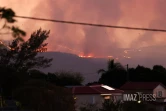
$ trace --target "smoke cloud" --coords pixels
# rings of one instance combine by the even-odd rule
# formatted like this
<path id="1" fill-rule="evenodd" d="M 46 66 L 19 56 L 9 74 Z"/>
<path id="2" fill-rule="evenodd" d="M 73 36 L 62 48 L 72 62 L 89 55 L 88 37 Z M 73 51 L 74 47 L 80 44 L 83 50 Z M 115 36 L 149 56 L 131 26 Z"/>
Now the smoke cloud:
<path id="1" fill-rule="evenodd" d="M 93 23 L 115 25 L 119 25 L 135 27 L 152 28 L 156 28 L 165 29 L 166 25 L 165 21 L 166 17 L 165 13 L 166 7 L 166 0 L 103 0 L 46 0 L 28 0 L 0 0 L 1 6 L 2 7 L 12 8 L 16 13 L 17 15 L 24 16 L 29 16 L 43 18 L 62 20 L 81 22 Z M 92 54 L 101 56 L 115 53 L 120 48 L 135 48 L 153 45 L 164 45 L 166 42 L 166 34 L 157 32 L 138 31 L 119 29 L 103 28 L 87 26 L 65 24 L 48 22 L 38 21 L 23 19 L 17 19 L 18 21 L 17 25 L 21 28 L 25 30 L 28 34 L 26 40 L 32 32 L 40 28 L 51 30 L 51 34 L 49 40 L 48 38 L 49 48 L 47 48 L 51 51 L 63 51 L 77 54 L 81 52 L 87 54 Z"/>

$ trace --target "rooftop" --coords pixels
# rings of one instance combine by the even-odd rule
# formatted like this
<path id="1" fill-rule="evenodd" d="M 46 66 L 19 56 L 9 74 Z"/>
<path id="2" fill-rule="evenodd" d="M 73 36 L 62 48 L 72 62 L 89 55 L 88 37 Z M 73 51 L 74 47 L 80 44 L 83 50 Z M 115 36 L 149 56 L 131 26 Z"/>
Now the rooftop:
<path id="1" fill-rule="evenodd" d="M 121 87 L 120 89 L 123 90 L 152 90 L 158 86 L 159 85 L 163 85 L 161 86 L 166 87 L 159 82 L 128 82 L 126 83 L 122 86 Z"/>
<path id="2" fill-rule="evenodd" d="M 94 85 L 90 86 L 80 86 L 72 87 L 71 90 L 72 88 L 72 93 L 75 94 L 104 94 L 119 93 L 123 93 L 123 91 L 118 89 L 113 88 L 106 85 Z"/>

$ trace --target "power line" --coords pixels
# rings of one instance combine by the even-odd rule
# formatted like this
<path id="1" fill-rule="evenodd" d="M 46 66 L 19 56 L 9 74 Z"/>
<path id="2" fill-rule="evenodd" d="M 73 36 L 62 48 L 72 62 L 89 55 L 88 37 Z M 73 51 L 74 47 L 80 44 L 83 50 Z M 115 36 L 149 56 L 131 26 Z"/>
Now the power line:
<path id="1" fill-rule="evenodd" d="M 6 35 L 11 34 L 13 33 L 0 33 L 0 35 Z"/>
<path id="2" fill-rule="evenodd" d="M 166 30 L 162 29 L 157 29 L 143 28 L 130 27 L 122 26 L 116 26 L 110 25 L 96 24 L 89 23 L 77 22 L 70 21 L 56 20 L 51 19 L 37 18 L 33 17 L 19 16 L 14 16 L 18 18 L 30 19 L 44 21 L 54 22 L 68 24 L 82 25 L 91 26 L 100 27 L 115 28 L 123 29 L 136 30 L 152 31 L 165 32 L 166 32 Z"/>

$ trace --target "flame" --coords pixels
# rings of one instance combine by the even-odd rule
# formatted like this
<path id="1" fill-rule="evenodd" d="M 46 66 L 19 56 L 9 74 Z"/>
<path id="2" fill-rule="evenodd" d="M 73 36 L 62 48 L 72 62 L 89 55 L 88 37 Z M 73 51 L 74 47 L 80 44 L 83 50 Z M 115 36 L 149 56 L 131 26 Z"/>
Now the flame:
<path id="1" fill-rule="evenodd" d="M 95 55 L 91 53 L 89 54 L 79 53 L 81 54 L 78 54 L 79 57 L 84 58 L 113 58 L 115 57 L 110 55 L 108 56 L 93 56 Z M 77 52 L 81 52 L 67 47 L 66 46 L 58 45 L 58 46 L 62 47 L 71 51 Z M 0 40 L 0 44 L 1 44 L 12 50 L 15 50 L 11 48 L 5 44 L 1 41 Z M 140 48 L 139 50 L 124 50 L 124 53 L 127 54 L 128 52 L 129 51 L 141 51 Z M 47 48 L 43 48 L 42 50 L 41 48 L 39 52 L 46 52 Z M 125 55 L 123 57 L 128 59 L 132 58 L 129 56 L 125 56 Z M 117 57 L 114 58 L 117 60 L 119 60 L 119 58 Z M 38 50 L 39 50 L 39 49 L 38 48 Z"/>
<path id="2" fill-rule="evenodd" d="M 80 56 L 78 57 L 85 58 L 113 58 L 115 57 L 111 55 L 107 56 L 93 56 L 95 55 L 91 53 L 89 54 L 85 54 L 81 53 L 76 55 Z M 76 50 L 75 50 L 62 45 L 57 45 L 63 48 L 67 49 L 71 51 L 77 52 L 81 52 Z M 35 51 L 42 52 L 46 52 L 47 48 L 42 48 L 44 49 L 38 49 Z M 11 48 L 5 44 L 1 41 L 0 40 L 0 44 L 1 44 L 12 50 L 15 50 Z M 119 58 L 117 57 L 114 58 L 117 60 L 119 60 Z M 126 58 L 132 58 L 130 57 L 122 56 Z M 125 52 L 125 51 L 124 50 L 124 52 Z"/>
<path id="3" fill-rule="evenodd" d="M 91 54 L 85 55 L 83 54 L 79 54 L 79 57 L 84 58 L 96 58 Z"/>
<path id="4" fill-rule="evenodd" d="M 124 53 L 128 53 L 127 49 L 126 51 L 125 49 Z"/>
<path id="5" fill-rule="evenodd" d="M 113 58 L 113 56 L 106 56 L 109 58 Z"/>
<path id="6" fill-rule="evenodd" d="M 78 56 L 82 58 L 113 58 L 115 57 L 110 55 L 108 56 L 95 56 L 95 55 L 91 53 L 92 54 L 86 54 L 88 55 L 84 54 L 79 54 Z M 114 58 L 117 59 L 119 58 Z"/>
<path id="7" fill-rule="evenodd" d="M 114 57 L 110 55 L 108 56 L 94 56 L 94 54 L 90 53 L 92 54 L 85 54 L 81 53 L 77 55 L 82 58 L 115 58 Z M 59 46 L 67 49 L 72 51 L 79 52 L 79 51 L 74 50 L 65 46 L 59 45 Z M 47 48 L 42 48 L 44 49 L 39 49 L 36 51 L 42 52 L 46 52 Z M 5 44 L 1 41 L 0 40 L 0 44 L 1 44 L 12 50 L 15 50 L 11 48 Z M 130 58 L 132 57 L 126 56 L 122 56 L 125 58 L 131 59 Z M 125 50 L 124 53 L 128 53 L 126 52 L 130 50 Z M 119 58 L 117 57 L 115 57 L 116 60 L 119 60 Z M 137 50 L 140 51 L 142 50 Z"/>
<path id="8" fill-rule="evenodd" d="M 88 55 L 84 54 L 79 54 L 78 56 L 82 58 L 112 58 L 113 60 L 114 56 L 108 55 L 110 56 L 95 56 L 95 55 L 91 53 L 92 54 L 86 54 Z M 118 59 L 120 58 L 115 57 L 115 59 L 119 60 Z"/>

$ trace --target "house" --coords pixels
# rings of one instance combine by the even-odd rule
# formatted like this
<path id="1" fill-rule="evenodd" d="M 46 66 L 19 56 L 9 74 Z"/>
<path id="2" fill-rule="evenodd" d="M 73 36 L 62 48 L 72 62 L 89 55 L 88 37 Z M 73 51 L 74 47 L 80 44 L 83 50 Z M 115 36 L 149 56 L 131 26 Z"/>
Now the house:
<path id="1" fill-rule="evenodd" d="M 147 98 L 146 101 L 147 99 L 147 102 L 154 104 L 159 111 L 166 111 L 165 108 L 166 110 L 165 105 L 166 107 L 166 85 L 165 87 L 162 83 L 158 82 L 129 82 L 125 83 L 123 86 L 122 85 L 120 89 L 124 91 L 125 94 L 131 94 L 135 93 L 140 92 L 145 95 L 151 94 L 155 96 L 155 101 L 150 100 L 149 102 Z"/>
<path id="2" fill-rule="evenodd" d="M 90 86 L 78 86 L 70 87 L 74 96 L 74 97 L 76 101 L 76 107 L 78 111 L 80 109 L 78 108 L 85 104 L 94 104 L 98 106 L 96 107 L 101 107 L 102 103 L 105 99 L 121 100 L 122 100 L 122 96 L 123 92 L 122 90 L 117 89 L 104 85 L 94 85 Z"/>

